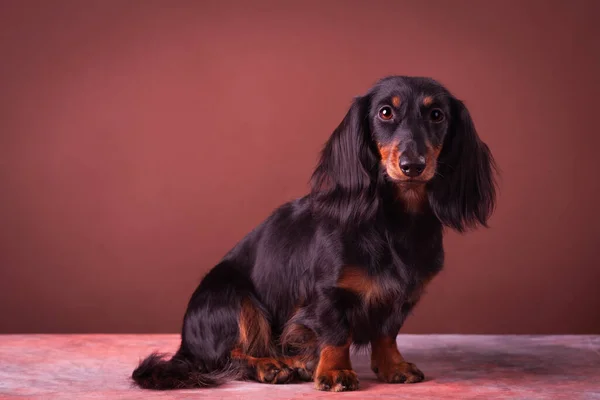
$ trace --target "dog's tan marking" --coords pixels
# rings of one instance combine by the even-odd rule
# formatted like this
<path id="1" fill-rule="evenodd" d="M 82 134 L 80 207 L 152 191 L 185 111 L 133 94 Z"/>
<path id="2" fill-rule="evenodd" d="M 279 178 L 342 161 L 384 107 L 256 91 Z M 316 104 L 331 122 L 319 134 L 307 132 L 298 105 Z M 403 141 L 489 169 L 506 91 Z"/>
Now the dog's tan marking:
<path id="1" fill-rule="evenodd" d="M 431 105 L 433 102 L 433 97 L 431 96 L 426 96 L 423 100 L 423 105 L 427 107 Z"/>
<path id="2" fill-rule="evenodd" d="M 424 375 L 415 365 L 404 360 L 397 347 L 395 337 L 381 337 L 371 342 L 371 368 L 380 380 L 390 383 L 415 383 L 424 380 Z"/>
<path id="3" fill-rule="evenodd" d="M 348 265 L 343 267 L 337 282 L 338 287 L 360 295 L 365 301 L 370 303 L 383 301 L 383 291 L 375 278 L 369 275 L 365 269 L 355 266 Z"/>
<path id="4" fill-rule="evenodd" d="M 432 179 L 435 173 L 437 166 L 437 160 L 441 151 L 441 147 L 434 148 L 430 143 L 426 143 L 427 148 L 426 161 L 426 167 L 421 176 L 422 179 L 427 180 Z"/>
<path id="5" fill-rule="evenodd" d="M 346 391 L 357 390 L 359 386 L 359 381 L 357 375 L 352 369 L 349 350 L 351 341 L 349 340 L 346 345 L 338 346 L 325 346 L 321 349 L 319 361 L 314 376 L 315 387 L 319 390 L 332 391 L 336 392 L 341 391 Z"/>
<path id="6" fill-rule="evenodd" d="M 427 199 L 427 195 L 426 191 L 425 184 L 411 184 L 410 186 L 404 187 L 398 186 L 398 196 L 404 205 L 405 209 L 409 212 L 415 214 L 421 212 L 425 204 Z"/>
<path id="7" fill-rule="evenodd" d="M 269 353 L 271 338 L 271 329 L 267 320 L 260 310 L 254 305 L 250 299 L 245 298 L 242 302 L 238 324 L 239 330 L 239 345 L 244 353 L 250 355 L 263 355 Z"/>
<path id="8" fill-rule="evenodd" d="M 400 169 L 399 164 L 400 153 L 398 147 L 398 140 L 393 142 L 385 145 L 378 144 L 378 148 L 381 158 L 381 162 L 387 173 L 392 179 L 397 180 L 401 180 L 405 178 L 403 174 Z"/>
<path id="9" fill-rule="evenodd" d="M 400 105 L 401 101 L 399 96 L 396 96 L 392 97 L 392 103 L 394 107 L 398 107 Z"/>

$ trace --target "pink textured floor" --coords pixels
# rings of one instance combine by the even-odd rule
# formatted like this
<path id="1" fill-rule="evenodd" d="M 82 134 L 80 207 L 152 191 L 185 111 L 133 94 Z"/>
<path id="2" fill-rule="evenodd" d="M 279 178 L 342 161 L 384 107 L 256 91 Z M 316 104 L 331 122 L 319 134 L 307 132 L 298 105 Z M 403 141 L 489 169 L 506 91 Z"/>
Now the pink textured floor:
<path id="1" fill-rule="evenodd" d="M 600 399 L 600 336 L 475 336 L 453 335 L 400 335 L 398 341 L 401 351 L 408 360 L 416 363 L 426 375 L 426 381 L 414 385 L 384 384 L 376 381 L 368 366 L 368 356 L 364 354 L 353 355 L 353 364 L 360 378 L 361 389 L 357 392 L 329 393 L 315 391 L 310 383 L 275 385 L 241 382 L 232 382 L 218 388 L 169 392 L 153 392 L 139 390 L 130 384 L 129 375 L 139 359 L 154 350 L 172 352 L 176 350 L 179 339 L 178 335 L 0 335 L 0 399 L 138 399 L 254 399 L 343 398 L 368 399 L 372 398 L 459 399 Z"/>

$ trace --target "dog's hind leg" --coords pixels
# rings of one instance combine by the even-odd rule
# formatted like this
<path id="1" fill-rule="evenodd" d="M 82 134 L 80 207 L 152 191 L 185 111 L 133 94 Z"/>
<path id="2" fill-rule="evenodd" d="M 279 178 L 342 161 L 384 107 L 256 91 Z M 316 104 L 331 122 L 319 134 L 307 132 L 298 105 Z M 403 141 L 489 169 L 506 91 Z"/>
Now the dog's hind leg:
<path id="1" fill-rule="evenodd" d="M 279 341 L 282 346 L 284 355 L 281 360 L 286 364 L 293 368 L 300 380 L 309 381 L 313 380 L 314 371 L 319 360 L 317 339 L 315 333 L 304 325 L 296 322 L 301 314 L 297 312 L 287 323 L 279 339 Z"/>
<path id="2" fill-rule="evenodd" d="M 195 352 L 208 368 L 222 368 L 223 361 L 227 358 L 227 368 L 237 370 L 237 379 L 247 379 L 265 383 L 287 383 L 295 377 L 294 371 L 278 358 L 272 340 L 270 320 L 268 313 L 254 294 L 254 289 L 250 279 L 234 268 L 224 265 L 220 265 L 208 274 L 193 297 L 184 326 L 186 347 Z M 206 365 L 206 361 L 211 361 L 212 365 Z"/>
<path id="3" fill-rule="evenodd" d="M 266 312 L 255 298 L 250 296 L 243 299 L 241 303 L 238 325 L 239 332 L 237 344 L 231 353 L 231 358 L 237 362 L 242 372 L 241 378 L 266 383 L 282 384 L 292 381 L 295 376 L 294 370 L 278 355 L 272 341 L 271 328 Z"/>
<path id="4" fill-rule="evenodd" d="M 144 388 L 164 390 L 165 389 L 188 388 L 216 385 L 223 381 L 237 378 L 243 373 L 231 359 L 231 352 L 240 340 L 240 329 L 244 313 L 244 302 L 252 297 L 253 286 L 249 278 L 231 262 L 222 262 L 210 271 L 204 278 L 191 297 L 184 317 L 180 349 L 169 361 L 156 354 L 152 354 L 140 363 L 132 375 L 133 380 L 140 386 Z M 264 333 L 252 339 L 256 342 Z M 268 324 L 264 328 L 263 332 L 268 332 Z M 253 340 L 246 340 L 250 345 Z"/>
<path id="5" fill-rule="evenodd" d="M 178 351 L 169 361 L 156 354 L 150 356 L 133 372 L 133 378 L 141 387 L 155 389 L 189 388 L 215 385 L 227 380 L 236 379 L 247 379 L 267 383 L 285 383 L 293 380 L 300 365 L 295 358 L 284 359 L 281 352 L 277 352 L 272 335 L 269 314 L 255 296 L 253 286 L 249 277 L 229 262 L 223 262 L 211 270 L 204 278 L 190 299 L 183 323 L 181 346 Z"/>

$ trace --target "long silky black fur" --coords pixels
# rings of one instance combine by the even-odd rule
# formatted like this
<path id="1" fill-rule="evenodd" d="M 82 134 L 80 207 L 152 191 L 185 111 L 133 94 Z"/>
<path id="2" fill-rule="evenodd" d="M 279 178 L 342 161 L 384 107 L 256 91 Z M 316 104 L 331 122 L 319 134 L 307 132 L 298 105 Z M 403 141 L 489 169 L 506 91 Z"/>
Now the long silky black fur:
<path id="1" fill-rule="evenodd" d="M 311 191 L 305 196 L 282 205 L 231 249 L 216 266 L 209 271 L 191 297 L 183 322 L 181 346 L 171 360 L 154 353 L 140 363 L 131 376 L 140 387 L 151 389 L 169 389 L 211 386 L 244 375 L 229 355 L 239 339 L 238 320 L 243 299 L 248 298 L 260 307 L 271 325 L 274 348 L 279 348 L 279 338 L 287 323 L 300 324 L 313 333 L 318 345 L 342 345 L 350 333 L 354 344 L 360 346 L 381 335 L 396 335 L 418 299 L 415 295 L 424 282 L 442 270 L 444 255 L 442 240 L 445 226 L 459 232 L 486 225 L 495 205 L 494 160 L 486 144 L 481 140 L 465 105 L 440 84 L 429 78 L 392 76 L 381 79 L 364 95 L 354 99 L 346 115 L 325 144 L 311 181 Z M 443 132 L 428 132 L 419 118 L 418 107 L 408 108 L 405 117 L 433 141 L 439 140 L 442 147 L 435 176 L 426 184 L 428 207 L 421 213 L 407 212 L 398 199 L 398 185 L 389 179 L 382 167 L 376 143 L 385 140 L 386 132 L 375 121 L 378 101 L 397 91 L 402 94 L 403 103 L 408 107 L 422 94 L 433 95 L 449 116 Z M 353 294 L 335 287 L 341 268 L 348 265 L 361 266 L 369 275 L 382 277 L 390 301 L 376 306 L 366 306 Z"/>

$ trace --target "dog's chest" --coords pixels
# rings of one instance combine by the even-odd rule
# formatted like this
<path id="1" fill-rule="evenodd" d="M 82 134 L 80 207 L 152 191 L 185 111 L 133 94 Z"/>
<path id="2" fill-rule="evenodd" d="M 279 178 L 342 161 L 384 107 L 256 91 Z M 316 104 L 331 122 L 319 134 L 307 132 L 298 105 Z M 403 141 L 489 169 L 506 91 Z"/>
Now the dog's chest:
<path id="1" fill-rule="evenodd" d="M 444 259 L 442 240 L 442 235 L 434 230 L 415 230 L 408 232 L 402 232 L 394 236 L 387 234 L 387 240 L 380 239 L 379 243 L 386 243 L 376 252 L 372 252 L 362 259 L 370 272 L 367 281 L 368 293 L 366 305 L 378 309 L 384 304 L 394 309 L 401 308 L 404 304 L 418 301 L 425 287 L 442 268 Z M 372 249 L 377 248 L 371 243 L 363 243 L 363 248 Z"/>
<path id="2" fill-rule="evenodd" d="M 390 253 L 391 261 L 396 268 L 407 271 L 411 275 L 415 275 L 420 279 L 426 279 L 440 271 L 443 264 L 443 237 L 441 227 L 437 221 L 432 222 L 425 219 L 421 222 L 414 222 L 408 226 L 386 234 L 390 239 L 388 248 Z"/>
<path id="3" fill-rule="evenodd" d="M 372 271 L 391 270 L 396 271 L 399 278 L 411 276 L 415 278 L 426 279 L 440 271 L 444 262 L 443 245 L 441 228 L 423 226 L 417 226 L 410 229 L 404 229 L 395 231 L 373 230 L 367 235 L 357 235 L 349 244 L 346 249 L 348 256 L 352 263 L 365 266 Z"/>

